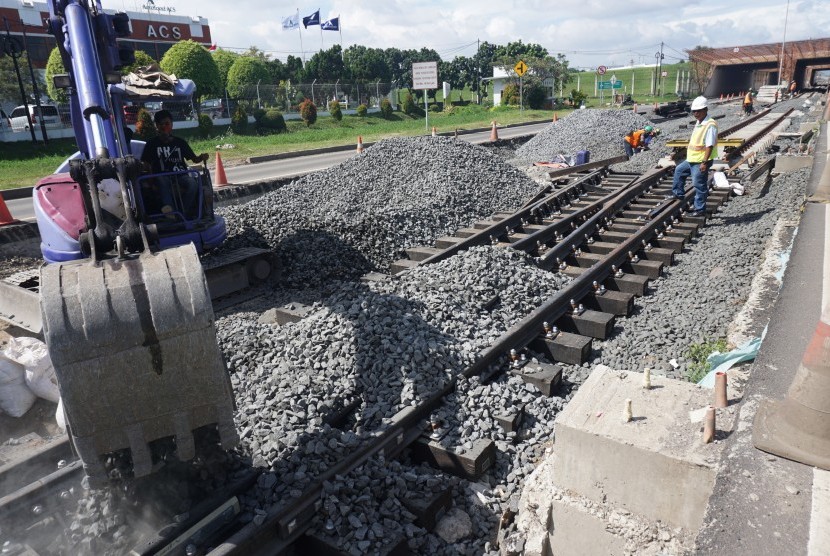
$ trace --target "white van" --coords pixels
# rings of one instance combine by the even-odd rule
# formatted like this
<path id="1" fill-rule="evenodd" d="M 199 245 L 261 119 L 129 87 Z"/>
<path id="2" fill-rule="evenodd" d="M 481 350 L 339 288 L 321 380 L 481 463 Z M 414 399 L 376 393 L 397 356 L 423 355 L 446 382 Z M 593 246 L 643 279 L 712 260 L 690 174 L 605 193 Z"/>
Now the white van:
<path id="1" fill-rule="evenodd" d="M 29 111 L 33 125 L 36 129 L 40 127 L 40 118 L 42 113 L 43 120 L 47 128 L 57 128 L 61 127 L 61 119 L 57 107 L 52 105 L 43 105 L 39 108 L 32 103 L 29 107 Z M 9 117 L 9 122 L 13 131 L 17 132 L 22 131 L 27 131 L 29 128 L 29 123 L 26 117 L 26 106 L 18 106 L 12 112 Z"/>

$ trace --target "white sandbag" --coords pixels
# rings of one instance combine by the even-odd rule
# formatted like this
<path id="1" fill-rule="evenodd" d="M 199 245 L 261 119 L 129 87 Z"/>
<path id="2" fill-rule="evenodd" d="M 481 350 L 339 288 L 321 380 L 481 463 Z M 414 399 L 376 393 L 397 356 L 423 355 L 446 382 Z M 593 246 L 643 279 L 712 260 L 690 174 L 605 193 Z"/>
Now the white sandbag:
<path id="1" fill-rule="evenodd" d="M 34 394 L 53 403 L 57 403 L 60 397 L 56 375 L 49 356 L 46 344 L 39 339 L 27 337 L 19 337 L 11 340 L 3 353 L 8 358 L 24 366 L 25 370 L 25 380 L 27 385 Z"/>
<path id="2" fill-rule="evenodd" d="M 734 194 L 738 196 L 742 196 L 744 194 L 745 190 L 744 186 L 739 183 L 736 183 L 732 184 L 732 190 Z"/>
<path id="3" fill-rule="evenodd" d="M 31 408 L 37 398 L 35 394 L 26 386 L 24 367 L 18 363 L 0 355 L 0 408 L 6 413 L 13 417 L 21 417 Z"/>
<path id="4" fill-rule="evenodd" d="M 730 189 L 731 187 L 726 176 L 724 172 L 714 172 L 714 183 L 716 189 Z"/>

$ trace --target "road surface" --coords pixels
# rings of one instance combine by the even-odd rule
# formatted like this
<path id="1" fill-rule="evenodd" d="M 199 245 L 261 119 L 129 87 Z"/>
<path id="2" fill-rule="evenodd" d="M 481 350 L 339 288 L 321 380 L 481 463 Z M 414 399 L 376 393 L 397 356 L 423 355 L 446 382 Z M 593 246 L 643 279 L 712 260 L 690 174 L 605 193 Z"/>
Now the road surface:
<path id="1" fill-rule="evenodd" d="M 343 162 L 354 155 L 354 151 L 349 150 L 322 154 L 306 155 L 299 154 L 295 157 L 254 164 L 247 164 L 225 168 L 228 181 L 233 184 L 239 185 L 301 175 L 321 170 Z M 31 197 L 5 201 L 13 217 L 19 220 L 33 222 L 35 218 Z M 548 122 L 498 129 L 499 139 L 507 139 L 536 134 L 547 126 Z M 459 135 L 459 139 L 476 144 L 488 142 L 490 138 L 490 130 L 479 132 Z"/>

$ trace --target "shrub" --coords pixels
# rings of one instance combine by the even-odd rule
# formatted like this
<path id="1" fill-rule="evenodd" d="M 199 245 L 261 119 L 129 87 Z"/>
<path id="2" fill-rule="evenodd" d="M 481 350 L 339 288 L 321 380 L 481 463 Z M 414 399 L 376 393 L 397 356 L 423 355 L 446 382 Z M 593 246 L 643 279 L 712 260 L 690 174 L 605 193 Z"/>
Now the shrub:
<path id="1" fill-rule="evenodd" d="M 316 122 L 317 118 L 317 109 L 313 102 L 307 99 L 300 104 L 300 111 L 301 117 L 307 126 L 311 126 Z"/>
<path id="2" fill-rule="evenodd" d="M 238 104 L 236 109 L 233 114 L 231 121 L 231 128 L 234 133 L 240 135 L 244 134 L 247 130 L 248 122 L 248 117 L 245 109 L 242 104 Z"/>
<path id="3" fill-rule="evenodd" d="M 438 103 L 434 103 L 429 105 L 429 111 L 434 113 L 438 113 L 442 112 L 442 108 Z"/>
<path id="4" fill-rule="evenodd" d="M 402 104 L 402 110 L 405 114 L 410 115 L 415 114 L 416 107 L 412 93 L 407 93 Z"/>
<path id="5" fill-rule="evenodd" d="M 365 117 L 367 114 L 367 107 L 365 104 L 361 104 L 357 106 L 356 112 L 357 116 L 361 117 Z"/>
<path id="6" fill-rule="evenodd" d="M 571 92 L 570 97 L 574 107 L 578 107 L 583 104 L 588 97 L 586 93 L 573 89 Z"/>
<path id="7" fill-rule="evenodd" d="M 512 83 L 508 83 L 504 88 L 502 92 L 501 99 L 501 105 L 509 105 L 518 106 L 520 101 L 520 93 L 518 85 Z"/>
<path id="8" fill-rule="evenodd" d="M 261 108 L 256 108 L 255 110 L 254 108 L 252 115 L 254 118 L 255 122 L 258 127 L 260 126 L 264 117 L 266 113 L 266 110 Z"/>
<path id="9" fill-rule="evenodd" d="M 535 83 L 524 87 L 524 97 L 523 99 L 525 104 L 532 109 L 541 109 L 544 105 L 546 98 L 546 89 L 539 83 Z"/>
<path id="10" fill-rule="evenodd" d="M 266 111 L 260 121 L 260 130 L 271 133 L 278 133 L 287 131 L 287 127 L 282 113 L 277 108 L 271 108 Z"/>
<path id="11" fill-rule="evenodd" d="M 210 136 L 212 132 L 214 124 L 212 118 L 207 114 L 200 114 L 198 121 L 198 135 L 202 138 L 206 138 Z"/>
<path id="12" fill-rule="evenodd" d="M 380 110 L 383 118 L 389 120 L 393 114 L 393 110 L 392 105 L 388 98 L 384 98 L 381 102 L 380 106 Z"/>
<path id="13" fill-rule="evenodd" d="M 142 107 L 137 114 L 136 131 L 136 138 L 146 141 L 158 135 L 157 130 L 153 121 L 153 118 L 147 110 Z"/>
<path id="14" fill-rule="evenodd" d="M 339 102 L 337 100 L 333 100 L 328 103 L 328 110 L 330 115 L 333 119 L 337 121 L 341 121 L 343 116 L 340 106 Z"/>

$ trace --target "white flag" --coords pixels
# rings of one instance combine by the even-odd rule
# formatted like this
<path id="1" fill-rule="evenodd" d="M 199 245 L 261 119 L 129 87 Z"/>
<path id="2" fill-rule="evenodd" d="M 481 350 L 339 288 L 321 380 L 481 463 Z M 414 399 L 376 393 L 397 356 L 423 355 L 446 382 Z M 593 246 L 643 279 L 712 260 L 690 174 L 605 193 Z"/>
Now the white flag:
<path id="1" fill-rule="evenodd" d="M 299 28 L 299 16 L 297 12 L 293 15 L 282 19 L 282 26 L 283 30 L 291 30 Z"/>

